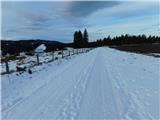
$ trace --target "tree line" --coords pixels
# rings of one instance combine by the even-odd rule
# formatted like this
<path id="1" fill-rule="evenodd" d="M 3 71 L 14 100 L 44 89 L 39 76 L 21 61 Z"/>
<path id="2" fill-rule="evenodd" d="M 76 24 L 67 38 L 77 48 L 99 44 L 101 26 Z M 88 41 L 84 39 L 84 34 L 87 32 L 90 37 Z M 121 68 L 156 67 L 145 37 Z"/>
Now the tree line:
<path id="1" fill-rule="evenodd" d="M 85 29 L 83 35 L 82 33 L 79 29 L 79 31 L 75 31 L 73 39 L 73 45 L 75 48 L 82 47 L 92 47 L 107 46 L 111 46 L 115 45 L 117 46 L 121 45 L 134 44 L 138 44 L 155 43 L 160 43 L 160 37 L 158 36 L 151 36 L 151 35 L 147 37 L 145 34 L 139 35 L 131 35 L 127 34 L 119 36 L 114 37 L 112 38 L 109 36 L 102 39 L 99 39 L 95 41 L 90 41 L 89 43 L 89 36 L 87 30 L 88 29 Z"/>
<path id="2" fill-rule="evenodd" d="M 81 48 L 86 47 L 91 47 L 110 46 L 116 46 L 134 44 L 144 44 L 148 43 L 151 44 L 156 43 L 160 43 L 160 37 L 158 36 L 147 36 L 143 34 L 144 35 L 131 35 L 127 34 L 119 36 L 112 37 L 112 38 L 109 36 L 95 41 L 89 40 L 89 35 L 87 31 L 87 29 L 85 29 L 83 33 L 79 30 L 80 31 L 75 31 L 73 35 L 73 42 L 69 43 L 61 43 L 56 41 L 38 40 L 23 40 L 15 41 L 11 40 L 7 41 L 5 40 L 1 40 L 1 47 L 2 55 L 6 55 L 7 53 L 12 54 L 18 54 L 21 52 L 27 52 L 32 51 L 41 44 L 45 44 L 47 48 L 46 51 L 47 52 L 52 51 L 65 49 L 67 47 Z"/>
<path id="3" fill-rule="evenodd" d="M 128 34 L 124 35 L 118 36 L 111 38 L 109 35 L 106 39 L 106 37 L 102 39 L 98 39 L 98 40 L 94 42 L 89 42 L 91 43 L 87 45 L 91 47 L 106 46 L 111 46 L 115 45 L 117 46 L 124 45 L 139 44 L 144 44 L 151 43 L 149 44 L 156 43 L 160 43 L 160 37 L 156 36 L 148 36 L 147 38 L 147 36 L 143 34 L 144 35 L 131 35 Z"/>

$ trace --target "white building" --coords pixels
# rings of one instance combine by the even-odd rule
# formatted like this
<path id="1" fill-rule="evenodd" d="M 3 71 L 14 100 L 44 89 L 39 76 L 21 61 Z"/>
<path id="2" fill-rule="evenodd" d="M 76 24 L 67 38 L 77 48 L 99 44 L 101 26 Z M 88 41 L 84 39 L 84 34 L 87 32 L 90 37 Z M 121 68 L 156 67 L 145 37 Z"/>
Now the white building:
<path id="1" fill-rule="evenodd" d="M 44 52 L 45 49 L 46 51 L 46 47 L 45 44 L 41 44 L 41 45 L 37 47 L 34 51 L 38 53 Z"/>

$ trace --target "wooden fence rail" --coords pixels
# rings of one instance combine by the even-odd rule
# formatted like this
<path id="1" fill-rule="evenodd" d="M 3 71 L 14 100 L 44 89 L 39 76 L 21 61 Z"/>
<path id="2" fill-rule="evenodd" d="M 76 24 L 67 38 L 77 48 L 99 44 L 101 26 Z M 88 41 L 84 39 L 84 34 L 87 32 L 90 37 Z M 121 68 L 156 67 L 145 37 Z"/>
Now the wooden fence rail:
<path id="1" fill-rule="evenodd" d="M 90 48 L 83 48 L 79 49 L 67 50 L 62 50 L 61 53 L 61 57 L 62 59 L 67 57 L 72 56 L 76 54 L 85 53 L 91 51 L 89 50 L 93 50 Z M 6 71 L 0 74 L 6 74 L 10 73 L 10 70 L 9 65 L 10 67 L 9 62 L 9 58 L 8 60 L 6 56 L 5 65 Z M 57 54 L 58 56 L 55 55 L 56 51 L 52 51 L 51 55 L 52 57 L 51 56 L 52 60 L 51 58 L 50 63 L 51 61 L 55 61 L 55 60 L 59 59 L 58 55 L 59 56 L 58 51 Z M 36 53 L 36 60 L 37 60 L 35 65 L 32 66 L 40 65 L 41 61 L 40 63 L 40 54 L 38 53 Z"/>

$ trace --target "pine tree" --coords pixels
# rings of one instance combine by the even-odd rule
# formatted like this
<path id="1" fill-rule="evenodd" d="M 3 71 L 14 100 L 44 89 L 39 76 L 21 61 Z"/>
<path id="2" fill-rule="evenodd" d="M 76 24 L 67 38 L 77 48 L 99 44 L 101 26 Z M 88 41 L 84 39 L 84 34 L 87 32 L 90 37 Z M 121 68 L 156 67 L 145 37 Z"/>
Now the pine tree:
<path id="1" fill-rule="evenodd" d="M 111 40 L 110 34 L 107 39 L 107 40 Z"/>
<path id="2" fill-rule="evenodd" d="M 80 47 L 83 43 L 83 38 L 82 33 L 79 29 L 78 36 L 78 40 Z"/>
<path id="3" fill-rule="evenodd" d="M 78 33 L 79 32 L 75 31 L 74 36 L 74 44 L 77 45 L 78 43 Z"/>
<path id="4" fill-rule="evenodd" d="M 85 44 L 88 43 L 89 39 L 87 29 L 85 29 L 83 35 L 83 40 Z"/>
<path id="5" fill-rule="evenodd" d="M 85 28 L 83 35 L 82 32 L 80 30 L 75 32 L 74 35 L 74 43 L 75 47 L 85 47 L 87 45 L 88 41 L 88 34 L 86 29 Z"/>
<path id="6" fill-rule="evenodd" d="M 80 31 L 76 31 L 74 34 L 74 43 L 75 47 L 81 47 L 83 43 L 83 37 L 81 31 L 79 30 Z"/>

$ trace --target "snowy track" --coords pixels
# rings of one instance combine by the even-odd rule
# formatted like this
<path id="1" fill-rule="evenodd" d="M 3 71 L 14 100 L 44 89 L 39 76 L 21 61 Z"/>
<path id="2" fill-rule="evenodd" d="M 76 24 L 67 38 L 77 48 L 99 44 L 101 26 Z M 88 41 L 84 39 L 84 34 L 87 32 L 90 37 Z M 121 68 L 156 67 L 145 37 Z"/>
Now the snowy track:
<path id="1" fill-rule="evenodd" d="M 132 55 L 107 48 L 99 48 L 85 54 L 78 56 L 66 65 L 61 67 L 55 73 L 54 71 L 50 72 L 46 76 L 47 82 L 38 89 L 15 105 L 2 112 L 3 118 L 8 119 L 73 119 L 158 119 L 159 115 L 158 111 L 158 97 L 159 93 L 158 84 L 158 72 L 152 73 L 154 77 L 150 74 L 150 77 L 146 76 L 148 81 L 152 80 L 152 85 L 151 83 L 149 87 L 145 87 L 143 82 L 146 78 L 144 77 L 143 79 L 139 78 L 141 74 L 135 75 L 135 71 L 141 68 L 137 67 L 132 69 L 132 71 L 128 70 L 127 68 L 138 66 L 136 62 L 129 59 L 133 57 L 138 59 L 142 56 L 133 54 Z M 153 94 L 151 99 L 145 96 L 146 93 L 143 91 L 152 89 L 153 85 L 155 90 L 149 93 Z M 156 61 L 158 65 L 159 60 L 144 56 L 149 59 L 146 64 L 148 64 L 152 61 Z M 147 69 L 144 62 L 142 65 L 142 69 Z M 151 70 L 158 70 L 155 64 Z M 135 84 L 137 80 L 140 80 L 142 83 Z M 128 61 L 123 60 L 127 59 L 127 55 L 129 55 Z M 145 95 L 140 96 L 141 92 Z M 157 103 L 157 108 L 151 108 L 156 106 Z M 127 62 L 132 62 L 131 65 Z M 133 76 L 129 74 L 132 72 Z M 150 103 L 151 105 L 145 105 Z M 118 57 L 119 59 L 119 64 L 118 61 Z"/>

